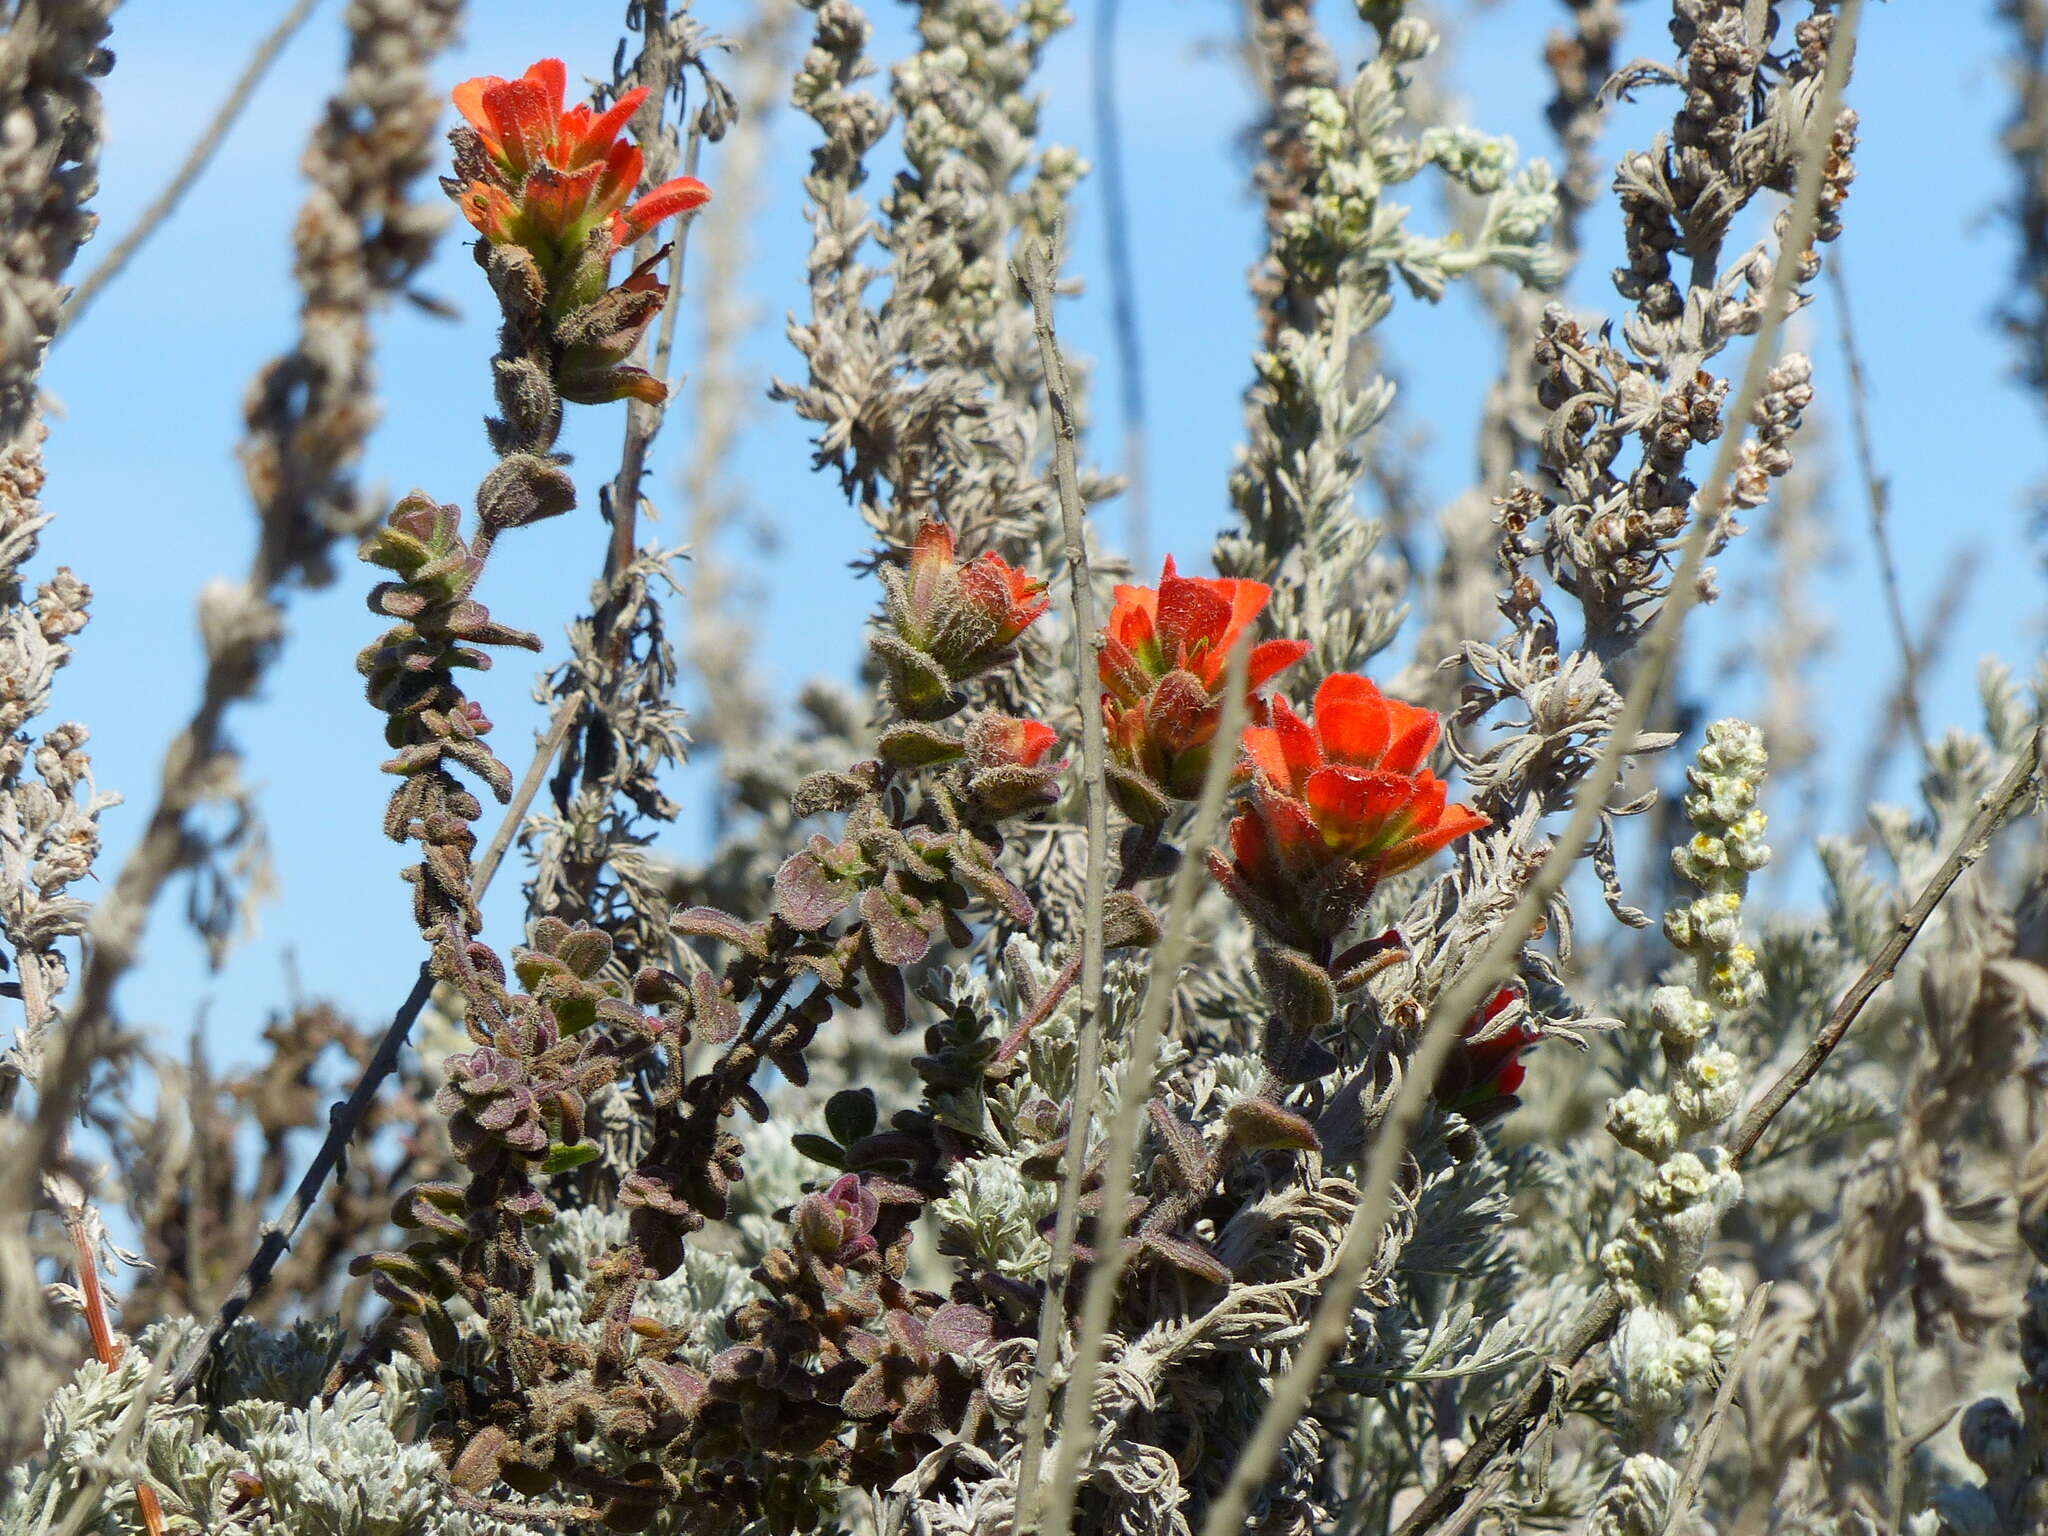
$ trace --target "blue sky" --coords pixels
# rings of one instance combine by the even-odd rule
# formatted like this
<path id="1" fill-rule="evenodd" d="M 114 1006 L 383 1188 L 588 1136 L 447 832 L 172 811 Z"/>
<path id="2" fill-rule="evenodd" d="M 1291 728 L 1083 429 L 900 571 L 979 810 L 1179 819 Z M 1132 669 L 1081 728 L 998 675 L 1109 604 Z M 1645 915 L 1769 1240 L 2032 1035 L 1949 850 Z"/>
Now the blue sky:
<path id="1" fill-rule="evenodd" d="M 203 583 L 244 569 L 253 525 L 233 452 L 247 380 L 295 331 L 288 248 L 307 127 L 339 72 L 341 0 L 328 0 L 285 54 L 186 205 L 52 357 L 45 381 L 54 400 L 42 568 L 67 562 L 97 590 L 97 617 L 60 682 L 55 714 L 91 724 L 100 782 L 131 800 L 106 818 L 106 879 L 131 846 L 152 794 L 163 746 L 191 706 L 201 668 L 192 615 Z M 1975 582 L 1922 701 L 1934 728 L 1976 722 L 1975 665 L 1988 652 L 2024 667 L 2041 648 L 2041 563 L 2026 522 L 2045 446 L 2039 406 L 2016 383 L 1992 316 L 2011 262 L 2007 164 L 1995 146 L 2007 105 L 1990 5 L 1873 5 L 1851 97 L 1865 115 L 1847 242 L 1879 466 L 1890 479 L 1905 603 L 1918 623 L 1959 547 L 1976 552 Z M 361 601 L 371 574 L 344 554 L 333 587 L 292 597 L 289 640 L 260 697 L 231 721 L 265 816 L 278 883 L 255 935 L 215 974 L 181 920 L 182 890 L 162 902 L 120 1008 L 172 1050 L 201 1017 L 221 1054 L 242 1056 L 295 968 L 299 986 L 378 1025 L 406 990 L 420 951 L 398 875 L 409 854 L 380 836 L 382 738 L 351 664 L 378 626 Z M 1151 423 L 1153 543 L 1198 563 L 1221 522 L 1253 327 L 1242 277 L 1260 237 L 1238 141 L 1253 105 L 1226 47 L 1237 9 L 1223 0 L 1127 0 L 1120 64 Z M 737 466 L 777 545 L 756 591 L 764 668 L 786 692 L 825 656 L 851 656 L 871 594 L 846 568 L 864 536 L 831 480 L 808 473 L 807 429 L 762 396 L 772 375 L 800 370 L 779 319 L 801 303 L 806 236 L 796 187 L 811 125 L 785 113 L 776 124 L 768 206 L 751 236 L 758 325 L 743 357 L 754 412 Z M 490 304 L 458 231 L 420 285 L 463 311 L 453 325 L 405 306 L 381 322 L 378 364 L 386 413 L 365 465 L 366 482 L 465 502 L 489 458 L 478 423 L 487 408 Z M 199 28 L 185 0 L 132 0 L 119 11 L 100 199 L 105 250 L 163 182 L 280 6 L 216 0 Z M 1859 490 L 1845 475 L 1835 495 L 1830 549 L 1813 598 L 1830 612 L 1835 645 L 1816 665 L 1818 725 L 1844 778 L 1852 775 L 1894 671 Z M 1431 307 L 1403 298 L 1384 333 L 1401 378 L 1400 431 L 1427 433 L 1422 483 L 1439 500 L 1464 488 L 1472 458 L 1466 427 L 1495 365 L 1491 339 L 1464 298 Z M 505 541 L 483 594 L 501 619 L 538 631 L 558 653 L 563 624 L 585 604 L 604 541 L 594 488 L 616 459 L 621 409 L 579 407 L 569 434 L 586 507 Z M 1537 0 L 1471 7 L 1453 0 L 1452 78 L 1478 125 L 1543 154 L 1541 37 L 1559 11 Z M 559 53 L 575 75 L 609 68 L 620 6 L 493 0 L 441 70 L 447 83 Z M 1074 268 L 1093 285 L 1060 316 L 1067 344 L 1096 358 L 1097 458 L 1118 453 L 1100 225 L 1092 181 L 1078 195 Z M 1047 134 L 1089 152 L 1087 0 L 1077 0 L 1084 24 L 1053 44 Z M 477 685 L 515 767 L 532 728 L 531 670 L 515 660 Z M 1841 370 L 1826 295 L 1805 322 L 1836 456 L 1850 464 Z M 694 395 L 686 383 L 648 484 L 677 538 L 676 475 Z M 1617 219 L 1604 205 L 1590 231 L 1597 257 L 1569 295 L 1580 309 L 1617 310 L 1606 275 Z M 1727 654 L 1769 613 L 1728 603 L 1697 620 L 1705 656 Z M 1654 91 L 1616 120 L 1608 148 L 1644 141 L 1672 103 Z M 517 920 L 515 864 L 490 902 L 491 936 L 505 941 Z M 1664 56 L 1660 6 L 1644 3 L 1628 51 Z M 880 58 L 899 52 L 909 11 L 876 1 Z M 1716 714 L 1745 710 L 1755 695 L 1743 680 L 1712 686 Z M 1722 563 L 1727 590 L 1758 570 L 1754 539 Z M 701 794 L 670 844 L 685 854 L 703 845 Z M 1417 184 L 1418 224 L 1436 227 L 1434 197 Z M 691 238 L 722 238 L 717 201 Z M 713 22 L 736 21 L 736 5 L 703 3 Z"/>

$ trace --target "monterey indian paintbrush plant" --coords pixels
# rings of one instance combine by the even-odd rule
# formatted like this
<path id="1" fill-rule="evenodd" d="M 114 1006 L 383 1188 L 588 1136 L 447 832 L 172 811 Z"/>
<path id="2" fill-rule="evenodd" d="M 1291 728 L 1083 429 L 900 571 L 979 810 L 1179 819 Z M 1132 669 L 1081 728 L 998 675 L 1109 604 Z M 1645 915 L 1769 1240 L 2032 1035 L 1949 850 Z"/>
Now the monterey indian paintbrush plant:
<path id="1" fill-rule="evenodd" d="M 1113 5 L 1100 8 L 1101 199 L 1073 215 L 1087 160 L 1043 136 L 1046 51 L 1073 20 L 1059 0 L 917 0 L 905 55 L 885 62 L 857 0 L 760 0 L 720 38 L 684 4 L 630 0 L 614 69 L 585 92 L 561 59 L 434 87 L 459 0 L 355 0 L 346 77 L 317 125 L 294 242 L 302 331 L 252 392 L 243 461 L 263 525 L 249 579 L 208 589 L 202 692 L 122 869 L 93 886 L 102 812 L 81 725 L 41 723 L 92 596 L 72 572 L 23 576 L 45 523 L 37 368 L 63 320 L 64 269 L 89 229 L 109 4 L 0 8 L 6 350 L 0 402 L 0 936 L 24 1027 L 0 1061 L 0 1138 L 21 1176 L 0 1228 L 0 1536 L 489 1536 L 580 1529 L 718 1536 L 1377 1536 L 1568 1531 L 1594 1536 L 2022 1536 L 2048 1520 L 2047 838 L 1999 834 L 2040 811 L 2043 683 L 1986 667 L 1980 709 L 1933 698 L 1936 649 L 1897 621 L 1900 700 L 1870 759 L 1911 751 L 1921 806 L 1843 805 L 1801 597 L 1826 490 L 1810 416 L 1855 424 L 1888 570 L 1883 478 L 1848 377 L 1781 347 L 1853 218 L 1857 0 L 1514 0 L 1489 27 L 1533 19 L 1559 170 L 1465 120 L 1430 7 L 1411 0 L 1242 7 L 1255 260 L 1241 322 L 1242 447 L 1213 493 L 1146 527 L 1139 316 L 1226 352 L 1138 270 L 1120 137 Z M 355 536 L 382 632 L 359 653 L 419 944 L 377 948 L 369 899 L 330 872 L 319 921 L 389 1026 L 294 995 L 245 1071 L 126 1026 L 144 921 L 164 885 L 193 869 L 201 932 L 222 953 L 252 904 L 263 809 L 225 730 L 289 642 L 285 594 Z M 389 506 L 354 483 L 376 410 L 375 315 L 421 285 L 448 204 L 477 267 L 455 305 L 496 310 L 487 467 L 466 505 L 416 490 Z M 1447 327 L 1430 366 L 1471 371 L 1473 481 L 1441 505 L 1393 383 L 1453 283 L 1477 293 L 1490 339 L 1476 354 Z M 1128 461 L 1111 475 L 1061 305 L 1093 221 L 1105 220 Z M 758 632 L 724 567 L 753 504 L 790 540 L 851 558 L 870 617 L 856 645 L 800 557 L 772 568 Z M 440 413 L 482 353 L 436 329 L 403 359 Z M 810 136 L 797 243 L 773 208 L 775 113 Z M 1718 561 L 1762 508 L 1765 548 L 1728 562 L 1744 645 L 1717 648 Z M 756 666 L 792 639 L 826 676 L 780 708 Z M 787 347 L 759 374 L 743 317 L 775 282 Z M 2045 102 L 2041 18 L 2020 20 L 2023 123 Z M 544 654 L 529 714 L 493 663 Z M 646 542 L 683 486 L 689 550 Z M 593 425 L 622 434 L 616 461 L 586 475 Z M 2032 187 L 2043 135 L 2015 130 L 2013 156 Z M 422 188 L 453 106 L 441 204 Z"/>

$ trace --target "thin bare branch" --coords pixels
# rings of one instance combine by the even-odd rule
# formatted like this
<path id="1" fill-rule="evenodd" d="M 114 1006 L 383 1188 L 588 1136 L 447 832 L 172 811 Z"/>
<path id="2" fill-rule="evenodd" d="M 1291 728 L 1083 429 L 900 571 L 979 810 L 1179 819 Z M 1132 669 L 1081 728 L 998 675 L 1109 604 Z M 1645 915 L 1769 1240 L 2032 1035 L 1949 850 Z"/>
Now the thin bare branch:
<path id="1" fill-rule="evenodd" d="M 1868 386 L 1856 337 L 1852 301 L 1840 252 L 1828 263 L 1828 276 L 1833 286 L 1838 332 L 1847 371 L 1849 416 L 1856 456 L 1867 499 L 1872 539 L 1881 579 L 1889 622 L 1900 654 L 1901 676 L 1897 701 L 1925 763 L 1930 758 L 1930 738 L 1920 706 L 1918 684 L 1920 660 L 1902 602 L 1896 559 L 1889 536 L 1889 483 L 1877 470 L 1868 415 Z"/>
<path id="2" fill-rule="evenodd" d="M 1777 1079 L 1747 1115 L 1728 1145 L 1736 1167 L 1745 1162 L 1773 1121 L 1797 1093 L 1818 1074 L 1872 996 L 1894 975 L 1901 960 L 1954 883 L 1983 857 L 1993 836 L 2026 794 L 2039 772 L 2042 746 L 2041 733 L 2035 733 L 2015 759 L 2003 780 L 1983 799 L 1955 847 L 1901 918 L 1871 961 L 1836 1006 L 1826 1024 L 1800 1058 Z"/>
<path id="3" fill-rule="evenodd" d="M 1697 1496 L 1733 1396 L 1747 1367 L 1749 1351 L 1754 1347 L 1771 1286 L 1768 1282 L 1754 1287 L 1736 1331 L 1736 1348 L 1724 1369 L 1708 1412 L 1692 1438 L 1662 1526 L 1660 1536 L 1678 1536 L 1693 1501 Z"/>
<path id="4" fill-rule="evenodd" d="M 1130 1194 L 1153 1067 L 1188 951 L 1193 910 L 1207 879 L 1204 855 L 1216 837 L 1237 755 L 1229 750 L 1215 750 L 1205 770 L 1201 795 L 1170 890 L 1161 937 L 1154 947 L 1143 1005 L 1123 1066 L 1100 1174 L 1101 1206 L 1092 1243 L 1097 1255 L 1084 1290 L 1074 1354 L 1065 1388 L 1060 1427 L 1043 1526 L 1046 1536 L 1066 1536 L 1071 1529 L 1081 1461 L 1093 1408 L 1093 1390 L 1115 1304 L 1117 1288 L 1129 1256 L 1125 1242 Z M 1252 638 L 1248 630 L 1233 649 L 1223 690 L 1222 714 L 1214 738 L 1219 743 L 1237 742 L 1247 719 L 1245 687 Z"/>
<path id="5" fill-rule="evenodd" d="M 83 317 L 95 299 L 122 272 L 144 244 L 166 222 L 222 144 L 273 63 L 317 7 L 319 0 L 298 0 L 260 41 L 228 92 L 174 174 L 122 238 L 75 289 L 66 304 L 58 336 L 68 333 Z"/>
<path id="6" fill-rule="evenodd" d="M 1101 640 L 1087 549 L 1085 510 L 1080 493 L 1076 453 L 1077 432 L 1071 388 L 1053 329 L 1052 303 L 1056 274 L 1057 230 L 1041 250 L 1026 242 L 1012 271 L 1031 302 L 1054 428 L 1053 479 L 1059 505 L 1074 609 L 1075 684 L 1083 728 L 1083 789 L 1087 834 L 1077 1075 L 1067 1137 L 1066 1167 L 1040 1319 L 1036 1367 L 1032 1379 L 1018 1479 L 1020 1532 L 1037 1530 L 1040 1478 L 1052 1382 L 1065 1323 L 1064 1292 L 1070 1273 L 1088 1150 L 1088 1136 L 1099 1095 L 1104 959 L 1104 911 L 1107 894 L 1107 823 L 1106 742 L 1097 681 Z"/>
<path id="7" fill-rule="evenodd" d="M 234 790 L 236 758 L 223 729 L 230 708 L 256 690 L 282 635 L 284 589 L 293 578 L 320 580 L 331 545 L 364 509 L 352 474 L 376 414 L 370 379 L 371 316 L 432 255 L 433 235 L 412 212 L 411 189 L 429 162 L 441 101 L 428 73 L 432 59 L 455 37 L 461 0 L 429 0 L 398 15 L 363 6 L 352 11 L 347 75 L 315 129 L 306 159 L 317 175 L 295 229 L 295 268 L 304 297 L 299 338 L 260 373 L 249 399 L 242 462 L 260 520 L 258 547 L 243 581 L 215 583 L 201 598 L 201 629 L 208 657 L 199 700 L 163 759 L 158 794 L 140 837 L 91 923 L 88 957 L 61 1051 L 43 1082 L 25 1161 L 47 1168 L 105 1046 L 117 985 L 136 958 L 148 916 L 164 886 L 205 852 L 190 816 L 203 802 Z M 20 1182 L 0 1193 L 0 1221 L 14 1214 L 27 1199 Z"/>

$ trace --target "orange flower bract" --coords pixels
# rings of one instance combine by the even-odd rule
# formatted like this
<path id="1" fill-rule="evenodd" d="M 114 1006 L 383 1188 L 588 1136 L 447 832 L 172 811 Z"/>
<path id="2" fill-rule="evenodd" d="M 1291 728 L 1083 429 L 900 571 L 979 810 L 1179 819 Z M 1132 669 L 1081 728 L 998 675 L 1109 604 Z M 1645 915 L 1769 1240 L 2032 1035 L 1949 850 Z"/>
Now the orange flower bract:
<path id="1" fill-rule="evenodd" d="M 1352 673 L 1326 678 L 1318 691 L 1312 719 L 1302 719 L 1283 698 L 1273 700 L 1268 723 L 1245 732 L 1244 758 L 1253 778 L 1253 792 L 1230 824 L 1231 860 L 1211 860 L 1217 874 L 1252 915 L 1286 941 L 1308 947 L 1335 936 L 1361 909 L 1378 881 L 1411 868 L 1490 821 L 1467 806 L 1449 805 L 1445 782 L 1422 766 L 1441 739 L 1440 720 L 1434 712 L 1385 698 L 1370 680 Z"/>
<path id="2" fill-rule="evenodd" d="M 481 75 L 456 86 L 452 99 L 474 133 L 492 176 L 470 176 L 455 195 L 469 221 L 491 242 L 550 246 L 552 256 L 578 256 L 594 231 L 609 230 L 607 256 L 630 244 L 665 220 L 707 202 L 711 192 L 693 177 L 674 178 L 633 201 L 645 162 L 640 148 L 618 137 L 648 95 L 644 88 L 628 91 L 602 113 L 582 104 L 565 110 L 566 66 L 558 59 L 539 60 L 516 80 Z"/>
<path id="3" fill-rule="evenodd" d="M 890 696 L 896 707 L 912 719 L 939 719 L 954 712 L 966 699 L 957 686 L 1013 657 L 1013 643 L 1051 607 L 1045 582 L 1009 565 L 999 554 L 988 550 L 962 563 L 954 531 L 941 521 L 932 518 L 920 526 L 905 571 L 883 568 L 888 631 L 875 642 L 888 675 Z"/>
<path id="4" fill-rule="evenodd" d="M 1265 584 L 1247 580 L 1182 577 L 1168 556 L 1158 588 L 1118 585 L 1098 665 L 1118 801 L 1134 820 L 1156 825 L 1164 816 L 1168 800 L 1198 795 L 1221 717 L 1220 699 L 1233 646 L 1264 610 L 1271 592 Z M 1272 639 L 1254 647 L 1248 659 L 1247 686 L 1257 719 L 1265 713 L 1256 692 L 1309 651 L 1307 642 Z"/>

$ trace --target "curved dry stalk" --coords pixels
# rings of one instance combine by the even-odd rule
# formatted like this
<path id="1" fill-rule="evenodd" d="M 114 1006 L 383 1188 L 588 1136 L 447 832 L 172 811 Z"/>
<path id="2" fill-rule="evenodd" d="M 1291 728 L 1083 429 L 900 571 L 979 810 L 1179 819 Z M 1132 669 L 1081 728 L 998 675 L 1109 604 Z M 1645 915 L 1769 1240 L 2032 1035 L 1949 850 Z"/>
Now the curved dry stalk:
<path id="1" fill-rule="evenodd" d="M 1147 419 L 1135 274 L 1117 94 L 1116 43 L 1121 0 L 1099 0 L 1091 49 L 1092 97 L 1103 189 L 1107 271 L 1123 428 L 1123 506 L 1126 552 L 1135 570 L 1149 572 L 1149 479 L 1146 466 Z"/>
<path id="2" fill-rule="evenodd" d="M 2023 748 L 2000 784 L 1982 800 L 1953 850 L 1842 999 L 1813 1043 L 1774 1083 L 1745 1118 L 1729 1146 L 1736 1167 L 1745 1162 L 1769 1126 L 1795 1094 L 1816 1076 L 1874 993 L 1893 976 L 1903 956 L 1954 883 L 1986 853 L 1990 839 L 2028 789 L 2040 768 L 2043 732 L 2037 731 Z"/>
<path id="3" fill-rule="evenodd" d="M 692 59 L 688 33 L 675 29 L 664 2 L 640 5 L 643 45 L 630 83 L 650 92 L 635 119 L 634 134 L 646 148 L 643 185 L 658 185 L 677 170 L 673 141 L 657 131 L 666 101 Z M 666 417 L 666 404 L 651 405 L 636 399 L 629 401 L 619 469 L 610 487 L 608 508 L 612 528 L 604 573 L 615 584 L 631 563 L 635 552 L 640 486 L 648 452 Z M 685 215 L 674 235 L 669 254 L 666 305 L 652 346 L 643 338 L 635 359 L 646 356 L 654 376 L 665 384 L 683 289 L 684 262 L 694 217 Z M 691 127 L 682 159 L 682 174 L 695 176 L 704 135 L 701 127 Z M 631 256 L 636 264 L 655 256 L 659 240 L 651 230 L 636 243 Z M 609 616 L 600 614 L 600 635 Z"/>
<path id="4" fill-rule="evenodd" d="M 730 489 L 731 459 L 746 418 L 749 391 L 738 370 L 737 348 L 760 317 L 742 290 L 757 254 L 754 236 L 763 204 L 764 170 L 772 141 L 772 123 L 788 86 L 796 9 L 791 0 L 763 0 L 737 44 L 736 112 L 720 156 L 716 238 L 707 240 L 701 271 L 699 317 L 692 368 L 692 439 L 685 450 L 681 484 L 691 565 L 687 607 L 689 660 L 702 680 L 704 704 L 691 719 L 694 740 L 720 752 L 759 736 L 771 715 L 760 679 L 752 671 L 754 648 L 751 623 L 728 601 L 732 579 L 717 544 L 744 507 Z"/>
<path id="5" fill-rule="evenodd" d="M 376 414 L 370 380 L 371 316 L 431 256 L 435 231 L 420 220 L 408 194 L 430 161 L 441 100 L 429 77 L 430 62 L 455 37 L 462 0 L 424 0 L 401 8 L 360 5 L 350 11 L 346 76 L 314 128 L 306 161 L 314 183 L 294 230 L 295 274 L 304 297 L 299 338 L 260 373 L 247 403 L 242 463 L 259 515 L 259 544 L 242 581 L 216 583 L 202 595 L 200 624 L 207 660 L 199 701 L 164 755 L 157 797 L 140 838 L 90 925 L 87 960 L 60 1052 L 45 1079 L 26 1147 L 9 1148 L 30 1167 L 49 1168 L 111 1028 L 114 991 L 136 957 L 149 914 L 164 886 L 205 851 L 189 817 L 206 800 L 235 792 L 236 757 L 223 729 L 228 710 L 255 690 L 282 637 L 284 587 L 294 578 L 319 579 L 330 547 L 362 507 L 351 475 Z M 0 1192 L 0 1222 L 26 1211 L 24 1180 Z"/>
<path id="6" fill-rule="evenodd" d="M 120 275 L 141 247 L 168 219 L 215 154 L 279 54 L 315 10 L 319 0 L 298 0 L 261 40 L 181 165 L 124 236 L 74 290 L 64 307 L 58 338 L 73 329 L 101 292 Z"/>
<path id="7" fill-rule="evenodd" d="M 1067 1137 L 1067 1162 L 1040 1315 L 1037 1358 L 1027 1406 L 1018 1478 L 1018 1530 L 1037 1529 L 1040 1481 L 1053 1373 L 1064 1328 L 1064 1289 L 1070 1272 L 1087 1157 L 1087 1136 L 1100 1092 L 1101 1015 L 1104 986 L 1104 911 L 1107 894 L 1107 826 L 1106 743 L 1097 679 L 1102 636 L 1098 626 L 1076 457 L 1077 430 L 1069 381 L 1053 330 L 1052 307 L 1057 229 L 1041 250 L 1026 241 L 1012 272 L 1030 299 L 1054 429 L 1053 480 L 1060 510 L 1075 613 L 1075 661 L 1077 702 L 1083 725 L 1083 790 L 1087 832 L 1077 1075 Z"/>
<path id="8" fill-rule="evenodd" d="M 1510 970 L 1515 956 L 1585 850 L 1602 808 L 1647 717 L 1673 658 L 1684 619 L 1700 595 L 1698 577 L 1725 506 L 1743 432 L 1725 434 L 1695 506 L 1694 519 L 1667 597 L 1648 634 L 1637 672 L 1595 764 L 1578 788 L 1572 817 L 1510 914 L 1477 959 L 1440 995 L 1410 1057 L 1388 1115 L 1378 1128 L 1363 1181 L 1364 1195 L 1300 1349 L 1273 1389 L 1257 1428 L 1204 1522 L 1202 1536 L 1233 1536 L 1241 1529 L 1250 1500 L 1312 1396 L 1324 1366 L 1346 1336 L 1355 1289 L 1375 1254 L 1403 1159 L 1426 1110 L 1431 1089 L 1463 1022 Z M 1740 389 L 1727 420 L 1748 421 L 1774 357 L 1776 337 L 1790 308 L 1798 264 L 1817 227 L 1823 166 L 1852 55 L 1862 0 L 1847 0 L 1832 41 L 1820 96 L 1800 150 L 1796 194 Z"/>
<path id="9" fill-rule="evenodd" d="M 1165 1032 L 1170 1005 L 1188 949 L 1191 920 L 1207 874 L 1203 854 L 1216 837 L 1237 756 L 1233 750 L 1214 750 L 1207 766 L 1200 798 L 1170 890 L 1161 936 L 1153 951 L 1144 1001 L 1119 1082 L 1119 1095 L 1106 1139 L 1100 1181 L 1102 1204 L 1093 1245 L 1096 1255 L 1083 1297 L 1074 1352 L 1065 1386 L 1058 1440 L 1042 1529 L 1046 1536 L 1066 1536 L 1071 1529 L 1083 1445 L 1094 1404 L 1094 1385 L 1128 1252 L 1123 1241 L 1152 1064 Z M 1236 742 L 1246 722 L 1245 682 L 1249 667 L 1250 631 L 1233 647 L 1224 684 L 1223 712 L 1214 738 L 1219 744 Z"/>
<path id="10" fill-rule="evenodd" d="M 1889 622 L 1900 653 L 1901 675 L 1896 696 L 1923 763 L 1931 761 L 1930 738 L 1919 703 L 1918 688 L 1921 659 L 1904 610 L 1895 555 L 1889 534 L 1890 484 L 1877 470 L 1868 415 L 1866 378 L 1856 336 L 1850 292 L 1839 253 L 1829 264 L 1827 275 L 1834 289 L 1838 333 L 1847 373 L 1849 413 L 1852 439 L 1868 505 L 1870 527 Z"/>

